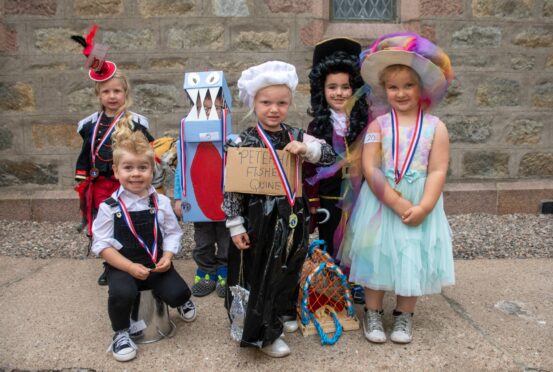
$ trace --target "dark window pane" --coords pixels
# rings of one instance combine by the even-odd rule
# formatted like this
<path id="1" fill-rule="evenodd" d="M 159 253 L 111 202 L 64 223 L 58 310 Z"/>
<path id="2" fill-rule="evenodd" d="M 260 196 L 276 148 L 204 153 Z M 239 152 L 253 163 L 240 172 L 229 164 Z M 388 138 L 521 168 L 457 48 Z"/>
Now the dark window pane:
<path id="1" fill-rule="evenodd" d="M 395 18 L 395 10 L 396 0 L 331 0 L 332 12 L 332 20 L 364 20 L 387 21 L 393 21 Z"/>

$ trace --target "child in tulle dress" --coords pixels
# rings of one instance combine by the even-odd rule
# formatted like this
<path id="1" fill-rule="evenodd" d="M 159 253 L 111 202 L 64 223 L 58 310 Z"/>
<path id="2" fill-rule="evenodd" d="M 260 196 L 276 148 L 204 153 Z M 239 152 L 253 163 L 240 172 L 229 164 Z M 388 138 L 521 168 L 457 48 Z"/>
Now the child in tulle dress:
<path id="1" fill-rule="evenodd" d="M 363 325 L 365 337 L 371 342 L 382 343 L 388 340 L 382 324 L 384 291 L 393 291 L 396 295 L 396 306 L 393 312 L 394 323 L 390 338 L 395 343 L 408 343 L 412 341 L 413 316 L 418 296 L 441 292 L 442 287 L 454 284 L 454 271 L 450 228 L 443 207 L 442 192 L 448 168 L 449 146 L 447 129 L 441 120 L 427 111 L 442 99 L 452 78 L 451 64 L 446 54 L 428 40 L 411 33 L 397 33 L 383 36 L 361 54 L 361 75 L 376 94 L 382 94 L 387 100 L 392 111 L 379 117 L 370 124 L 365 137 L 362 159 L 363 174 L 366 179 L 353 212 L 346 237 L 339 253 L 343 265 L 350 266 L 350 280 L 365 286 L 366 305 Z"/>

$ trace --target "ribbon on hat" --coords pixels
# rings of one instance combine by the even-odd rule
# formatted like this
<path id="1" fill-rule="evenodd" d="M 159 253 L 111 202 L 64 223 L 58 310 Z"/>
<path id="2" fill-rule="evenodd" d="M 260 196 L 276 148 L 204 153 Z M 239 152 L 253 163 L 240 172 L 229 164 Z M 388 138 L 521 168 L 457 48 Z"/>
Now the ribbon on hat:
<path id="1" fill-rule="evenodd" d="M 277 172 L 280 178 L 285 191 L 286 196 L 289 204 L 293 207 L 295 203 L 295 200 L 298 188 L 299 176 L 299 161 L 296 161 L 295 180 L 295 184 L 293 192 L 279 157 L 270 138 L 269 138 L 258 121 L 256 128 L 259 135 L 266 147 L 268 148 L 270 155 L 277 170 Z M 295 140 L 291 134 L 291 133 L 287 132 L 291 141 Z M 281 128 L 284 129 L 284 128 L 281 123 Z"/>

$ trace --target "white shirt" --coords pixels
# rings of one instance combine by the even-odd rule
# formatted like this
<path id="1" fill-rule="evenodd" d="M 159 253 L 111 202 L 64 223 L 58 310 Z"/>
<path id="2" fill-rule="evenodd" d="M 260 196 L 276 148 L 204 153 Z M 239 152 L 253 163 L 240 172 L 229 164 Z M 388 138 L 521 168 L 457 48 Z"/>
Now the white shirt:
<path id="1" fill-rule="evenodd" d="M 347 132 L 347 126 L 346 122 L 347 118 L 345 113 L 341 113 L 336 112 L 332 109 L 330 109 L 333 126 L 334 129 L 337 134 L 342 137 L 345 137 Z"/>
<path id="2" fill-rule="evenodd" d="M 183 234 L 176 217 L 172 209 L 170 200 L 166 196 L 158 194 L 151 185 L 148 191 L 148 196 L 142 197 L 127 191 L 121 185 L 119 189 L 110 196 L 116 200 L 120 198 L 125 204 L 129 212 L 136 212 L 150 209 L 149 200 L 151 194 L 155 194 L 158 204 L 158 224 L 163 237 L 163 250 L 177 254 L 181 248 L 181 239 Z M 112 247 L 118 250 L 122 249 L 122 244 L 114 238 L 114 215 L 120 211 L 119 207 L 112 208 L 104 202 L 100 204 L 97 216 L 94 221 L 92 226 L 93 240 L 91 251 L 98 256 L 102 250 Z"/>

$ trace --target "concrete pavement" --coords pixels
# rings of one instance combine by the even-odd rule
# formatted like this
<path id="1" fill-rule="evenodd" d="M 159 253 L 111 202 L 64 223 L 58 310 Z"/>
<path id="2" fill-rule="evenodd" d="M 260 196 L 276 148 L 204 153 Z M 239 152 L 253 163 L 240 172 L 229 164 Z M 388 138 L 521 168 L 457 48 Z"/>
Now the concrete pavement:
<path id="1" fill-rule="evenodd" d="M 383 345 L 370 344 L 364 338 L 361 330 L 344 333 L 335 346 L 321 346 L 318 336 L 303 337 L 300 333 L 285 335 L 293 354 L 284 359 L 273 359 L 251 349 L 241 349 L 230 339 L 228 322 L 222 301 L 215 294 L 194 300 L 198 309 L 198 319 L 192 323 L 181 322 L 173 308 L 169 314 L 177 326 L 176 336 L 152 344 L 140 345 L 137 359 L 127 363 L 117 363 L 107 351 L 112 334 L 107 313 L 107 288 L 95 285 L 101 268 L 100 259 L 79 260 L 59 259 L 38 260 L 0 256 L 0 370 L 25 369 L 33 370 L 74 368 L 107 371 L 117 370 L 218 371 L 272 371 L 277 370 L 296 371 L 439 370 L 530 370 L 553 371 L 553 259 L 455 261 L 457 285 L 444 290 L 443 294 L 420 298 L 415 316 L 414 341 L 409 345 L 397 345 L 390 342 Z M 189 283 L 195 269 L 192 261 L 177 260 L 176 267 Z M 393 297 L 386 296 L 385 327 L 390 328 Z M 362 307 L 357 306 L 358 314 L 362 313 Z"/>

